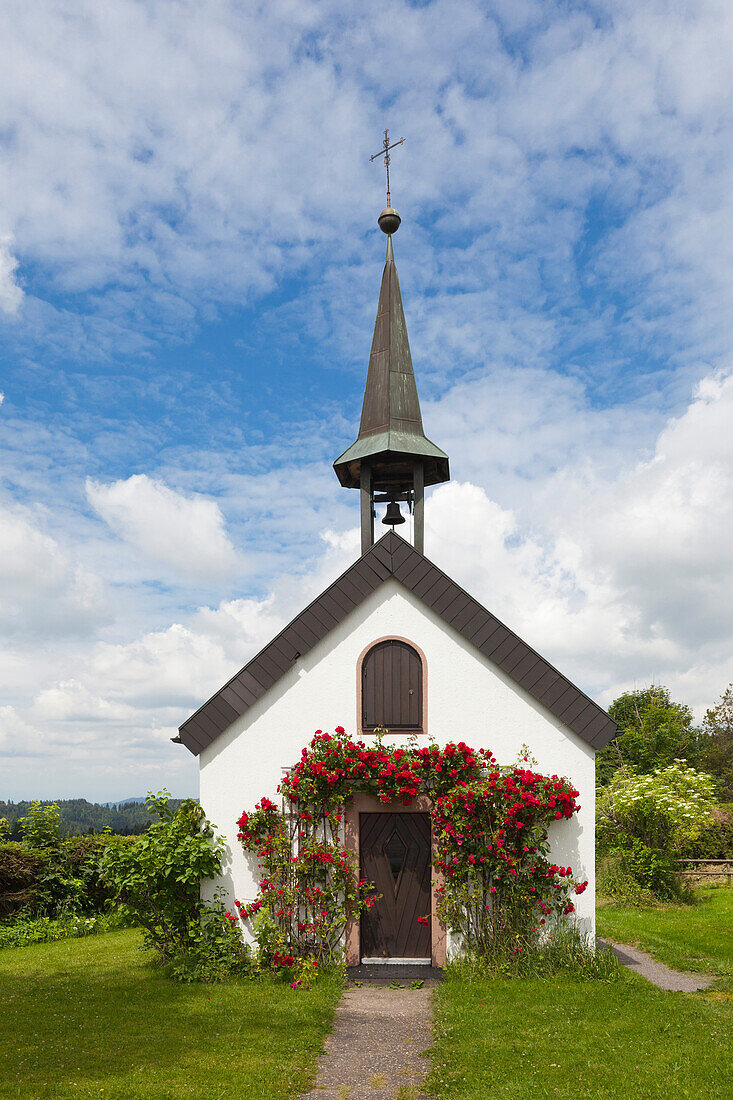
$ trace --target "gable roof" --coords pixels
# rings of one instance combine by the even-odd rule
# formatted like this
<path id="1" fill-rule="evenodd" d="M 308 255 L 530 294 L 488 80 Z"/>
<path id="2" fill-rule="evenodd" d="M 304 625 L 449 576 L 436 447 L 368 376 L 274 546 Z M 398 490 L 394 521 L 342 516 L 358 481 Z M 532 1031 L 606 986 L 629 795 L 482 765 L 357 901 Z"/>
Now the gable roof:
<path id="1" fill-rule="evenodd" d="M 308 652 L 384 581 L 393 576 L 486 656 L 511 679 L 592 747 L 599 750 L 618 733 L 616 723 L 593 701 L 418 551 L 392 530 L 386 534 L 307 607 L 225 685 L 180 726 L 178 739 L 196 756 L 271 688 L 293 665 L 297 658 Z"/>

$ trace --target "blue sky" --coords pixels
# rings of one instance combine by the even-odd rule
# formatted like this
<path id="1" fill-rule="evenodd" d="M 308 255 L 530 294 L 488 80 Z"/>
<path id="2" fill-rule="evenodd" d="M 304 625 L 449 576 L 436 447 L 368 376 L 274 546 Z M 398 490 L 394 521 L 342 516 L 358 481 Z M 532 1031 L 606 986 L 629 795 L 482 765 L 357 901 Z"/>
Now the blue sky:
<path id="1" fill-rule="evenodd" d="M 732 680 L 733 378 L 731 371 L 731 11 L 728 3 L 447 3 L 161 2 L 6 4 L 0 17 L 0 445 L 3 451 L 0 487 L 0 764 L 4 797 L 83 795 L 113 800 L 166 784 L 178 794 L 196 790 L 195 762 L 168 741 L 179 723 L 358 553 L 356 495 L 340 489 L 330 465 L 356 432 L 384 250 L 375 219 L 383 203 L 383 168 L 369 162 L 385 125 L 407 141 L 392 157 L 393 200 L 404 217 L 395 248 L 427 433 L 450 454 L 453 482 L 432 492 L 427 513 L 427 553 L 603 704 L 629 686 L 660 679 L 701 714 Z"/>

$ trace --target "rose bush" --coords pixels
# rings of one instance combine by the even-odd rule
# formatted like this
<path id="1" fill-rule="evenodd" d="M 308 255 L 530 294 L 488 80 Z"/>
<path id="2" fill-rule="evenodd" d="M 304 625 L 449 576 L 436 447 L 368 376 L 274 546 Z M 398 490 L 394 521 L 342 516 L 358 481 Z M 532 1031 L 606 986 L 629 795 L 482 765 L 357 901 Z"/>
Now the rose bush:
<path id="1" fill-rule="evenodd" d="M 588 883 L 574 881 L 571 868 L 550 862 L 547 830 L 551 821 L 570 817 L 578 811 L 577 792 L 565 778 L 547 777 L 521 767 L 502 769 L 493 767 L 485 777 L 436 798 L 432 817 L 437 844 L 436 868 L 442 873 L 443 882 L 438 885 L 438 914 L 451 930 L 461 935 L 468 954 L 481 955 L 520 943 L 521 949 L 542 937 L 540 930 L 550 916 L 568 915 L 574 911 L 573 895 L 583 893 Z"/>
<path id="2" fill-rule="evenodd" d="M 521 951 L 539 942 L 545 922 L 574 912 L 573 895 L 582 893 L 588 883 L 574 880 L 572 869 L 550 862 L 547 829 L 554 821 L 569 818 L 579 810 L 578 793 L 566 778 L 540 775 L 525 764 L 501 768 L 487 749 L 472 750 L 465 742 L 418 747 L 414 740 L 402 747 L 383 743 L 380 735 L 373 746 L 349 738 L 341 726 L 332 734 L 319 730 L 279 786 L 282 808 L 266 797 L 240 817 L 238 838 L 246 851 L 256 856 L 261 877 L 258 896 L 251 904 L 235 903 L 238 915 L 228 913 L 229 921 L 252 920 L 262 959 L 272 967 L 294 969 L 308 960 L 317 964 L 334 960 L 340 951 L 346 924 L 375 902 L 374 886 L 359 878 L 354 856 L 344 847 L 343 811 L 357 791 L 373 795 L 384 805 L 410 805 L 420 794 L 429 795 L 436 854 L 438 917 L 461 939 L 468 954 L 483 955 L 501 950 Z M 428 915 L 420 915 L 417 922 L 428 924 Z"/>
<path id="3" fill-rule="evenodd" d="M 272 966 L 293 965 L 295 957 L 308 958 L 320 965 L 334 961 L 348 920 L 373 903 L 373 889 L 357 876 L 353 857 L 345 849 L 340 839 L 341 813 L 327 805 L 304 807 L 289 814 L 282 813 L 270 799 L 262 798 L 251 815 L 243 813 L 238 822 L 238 837 L 245 849 L 256 854 L 261 875 L 258 898 L 248 906 L 235 899 L 235 905 L 240 918 L 250 920 L 264 908 L 271 919 L 266 923 L 261 918 L 257 926 L 261 957 Z M 234 926 L 238 918 L 229 912 L 227 918 Z"/>

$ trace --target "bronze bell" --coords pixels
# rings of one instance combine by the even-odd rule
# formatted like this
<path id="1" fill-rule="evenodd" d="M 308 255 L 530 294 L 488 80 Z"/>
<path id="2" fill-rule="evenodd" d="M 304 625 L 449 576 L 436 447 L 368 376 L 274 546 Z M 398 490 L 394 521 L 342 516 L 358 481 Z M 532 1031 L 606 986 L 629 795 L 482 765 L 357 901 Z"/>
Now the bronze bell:
<path id="1" fill-rule="evenodd" d="M 405 523 L 405 518 L 401 515 L 399 503 L 396 501 L 390 501 L 387 506 L 386 513 L 382 521 L 386 525 L 396 526 Z"/>

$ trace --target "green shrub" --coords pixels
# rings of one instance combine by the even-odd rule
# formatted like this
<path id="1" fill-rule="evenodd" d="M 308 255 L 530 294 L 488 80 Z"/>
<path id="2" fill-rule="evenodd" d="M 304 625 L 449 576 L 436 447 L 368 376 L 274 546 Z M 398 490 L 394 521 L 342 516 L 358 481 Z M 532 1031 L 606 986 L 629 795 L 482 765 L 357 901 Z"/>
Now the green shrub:
<path id="1" fill-rule="evenodd" d="M 134 839 L 103 834 L 95 836 L 74 837 L 47 848 L 28 846 L 25 841 L 0 843 L 0 919 L 21 911 L 54 919 L 60 915 L 74 913 L 92 914 L 102 912 L 110 903 L 112 895 L 109 887 L 101 877 L 100 862 L 107 847 L 129 845 Z"/>
<path id="2" fill-rule="evenodd" d="M 598 855 L 596 865 L 596 895 L 630 907 L 644 907 L 656 905 L 657 900 L 650 890 L 639 883 L 629 869 L 621 853 Z"/>
<path id="3" fill-rule="evenodd" d="M 692 839 L 680 847 L 679 854 L 681 858 L 690 859 L 733 859 L 733 822 L 716 822 L 703 830 L 697 837 Z"/>
<path id="4" fill-rule="evenodd" d="M 657 768 L 652 774 L 638 775 L 634 771 L 618 770 L 608 785 L 600 791 L 597 804 L 597 821 L 598 841 L 602 851 L 612 850 L 619 834 L 637 838 L 647 847 L 672 851 L 695 837 L 711 823 L 715 804 L 713 800 L 714 786 L 711 777 L 688 766 L 684 761 L 678 760 L 664 768 Z"/>
<path id="5" fill-rule="evenodd" d="M 113 893 L 109 885 L 102 876 L 101 863 L 106 851 L 110 849 L 123 849 L 135 843 L 136 837 L 118 836 L 105 832 L 97 835 L 74 836 L 61 842 L 59 851 L 61 870 L 76 891 L 77 903 L 76 907 L 77 911 L 88 914 L 98 913 L 108 908 L 112 901 Z"/>
<path id="6" fill-rule="evenodd" d="M 691 896 L 678 874 L 678 867 L 675 856 L 661 849 L 654 849 L 646 845 L 636 837 L 630 837 L 622 834 L 612 850 L 599 860 L 597 890 L 599 894 L 627 904 L 638 906 L 652 904 L 656 900 L 689 900 Z"/>
<path id="7" fill-rule="evenodd" d="M 648 902 L 647 893 L 661 900 L 684 899 L 690 897 L 678 874 L 678 859 L 684 846 L 691 844 L 714 821 L 713 783 L 710 777 L 687 766 L 684 761 L 676 760 L 671 764 L 644 776 L 621 768 L 615 772 L 609 784 L 599 791 L 597 806 L 597 841 L 599 855 L 613 857 L 604 868 L 599 886 L 606 896 L 636 904 Z"/>
<path id="8" fill-rule="evenodd" d="M 44 806 L 36 801 L 32 801 L 27 815 L 21 818 L 19 823 L 24 844 L 30 848 L 46 849 L 58 847 L 61 837 L 60 829 L 61 817 L 58 805 L 54 803 Z"/>
<path id="9" fill-rule="evenodd" d="M 23 909 L 33 908 L 37 901 L 39 873 L 48 863 L 48 857 L 41 851 L 30 852 L 19 842 L 0 842 L 0 919 L 8 916 Z"/>
<path id="10" fill-rule="evenodd" d="M 146 799 L 153 820 L 147 832 L 129 846 L 107 846 L 102 863 L 102 873 L 120 912 L 132 922 L 142 927 L 145 943 L 156 951 L 172 976 L 180 980 L 216 980 L 237 969 L 247 968 L 249 955 L 238 933 L 225 920 L 221 901 L 205 902 L 200 897 L 201 881 L 218 876 L 225 842 L 215 835 L 200 806 L 194 799 L 183 800 L 175 809 L 165 791 Z"/>
<path id="11" fill-rule="evenodd" d="M 677 865 L 674 857 L 664 850 L 650 847 L 635 837 L 630 837 L 628 847 L 619 850 L 622 864 L 640 886 L 648 890 L 658 898 L 670 900 L 681 896 L 683 892 L 677 873 Z"/>

